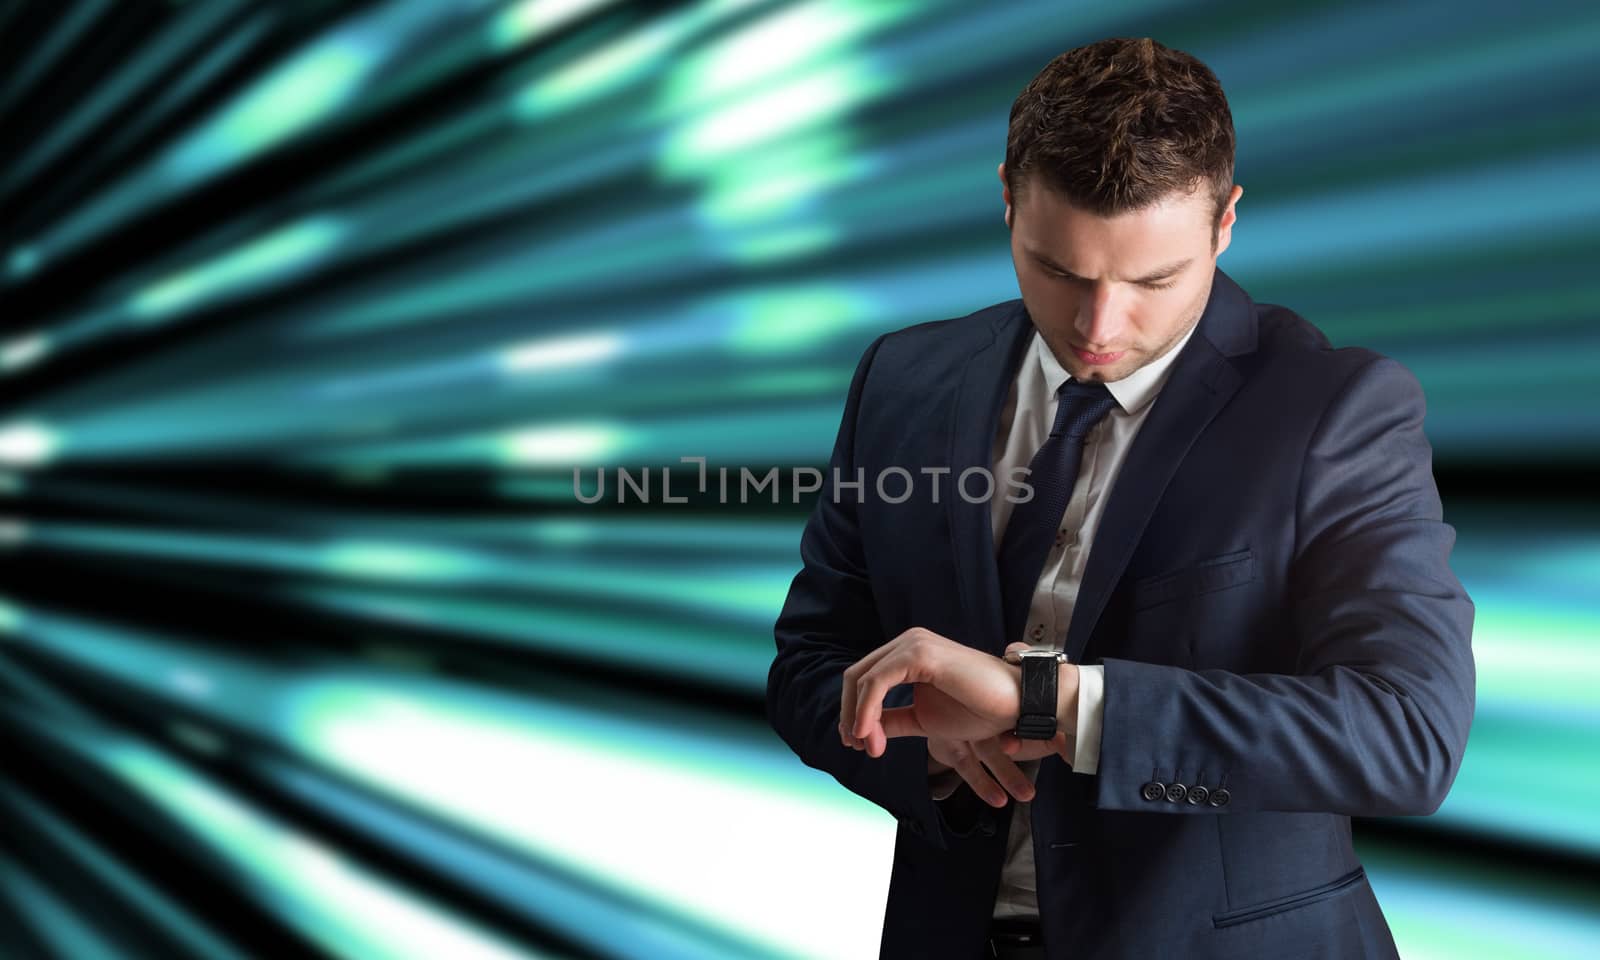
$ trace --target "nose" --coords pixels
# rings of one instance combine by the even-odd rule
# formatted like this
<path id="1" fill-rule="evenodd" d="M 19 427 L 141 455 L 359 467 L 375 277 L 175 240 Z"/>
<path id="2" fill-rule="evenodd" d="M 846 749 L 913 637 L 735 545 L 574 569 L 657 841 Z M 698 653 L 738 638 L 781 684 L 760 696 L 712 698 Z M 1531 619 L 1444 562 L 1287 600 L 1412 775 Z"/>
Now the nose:
<path id="1" fill-rule="evenodd" d="M 1126 328 L 1126 304 L 1108 284 L 1095 283 L 1086 290 L 1080 303 L 1075 322 L 1075 328 L 1084 348 L 1095 352 L 1124 348 L 1123 335 Z"/>

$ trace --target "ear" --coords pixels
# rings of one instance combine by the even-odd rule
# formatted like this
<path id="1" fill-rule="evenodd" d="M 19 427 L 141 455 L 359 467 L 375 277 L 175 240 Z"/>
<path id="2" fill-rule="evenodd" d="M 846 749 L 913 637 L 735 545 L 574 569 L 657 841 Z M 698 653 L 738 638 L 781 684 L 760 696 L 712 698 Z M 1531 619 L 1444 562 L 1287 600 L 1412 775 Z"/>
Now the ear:
<path id="1" fill-rule="evenodd" d="M 1243 192 L 1243 188 L 1235 183 L 1227 205 L 1219 222 L 1217 237 L 1217 246 L 1214 257 L 1219 257 L 1227 248 L 1231 242 L 1231 227 L 1237 219 L 1235 207 Z"/>
<path id="2" fill-rule="evenodd" d="M 1005 165 L 1003 161 L 998 165 L 997 172 L 1002 185 L 1002 198 L 1004 206 L 1004 220 L 1009 230 L 1012 226 L 1013 216 L 1012 199 L 1005 173 Z"/>

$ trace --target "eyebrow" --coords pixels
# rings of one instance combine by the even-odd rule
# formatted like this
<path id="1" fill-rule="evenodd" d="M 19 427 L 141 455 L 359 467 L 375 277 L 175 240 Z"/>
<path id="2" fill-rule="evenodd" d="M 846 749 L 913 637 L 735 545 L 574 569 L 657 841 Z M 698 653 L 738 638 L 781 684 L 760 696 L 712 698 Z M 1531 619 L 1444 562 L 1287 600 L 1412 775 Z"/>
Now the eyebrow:
<path id="1" fill-rule="evenodd" d="M 1193 261 L 1192 257 L 1164 265 L 1140 277 L 1133 279 L 1133 283 L 1147 283 L 1156 282 L 1167 278 L 1187 268 Z M 1036 250 L 1028 249 L 1027 253 L 1040 263 L 1052 269 L 1064 274 L 1082 279 L 1079 275 L 1059 264 L 1046 255 Z"/>

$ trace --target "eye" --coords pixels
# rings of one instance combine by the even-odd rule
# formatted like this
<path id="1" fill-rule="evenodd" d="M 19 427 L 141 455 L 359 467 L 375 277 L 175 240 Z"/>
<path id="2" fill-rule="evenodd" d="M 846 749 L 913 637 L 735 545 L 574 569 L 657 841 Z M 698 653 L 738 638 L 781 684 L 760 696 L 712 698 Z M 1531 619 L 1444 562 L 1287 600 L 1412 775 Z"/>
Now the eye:
<path id="1" fill-rule="evenodd" d="M 1147 289 L 1156 290 L 1162 290 L 1170 288 L 1176 285 L 1177 281 L 1178 280 L 1174 279 L 1160 284 L 1143 284 Z"/>

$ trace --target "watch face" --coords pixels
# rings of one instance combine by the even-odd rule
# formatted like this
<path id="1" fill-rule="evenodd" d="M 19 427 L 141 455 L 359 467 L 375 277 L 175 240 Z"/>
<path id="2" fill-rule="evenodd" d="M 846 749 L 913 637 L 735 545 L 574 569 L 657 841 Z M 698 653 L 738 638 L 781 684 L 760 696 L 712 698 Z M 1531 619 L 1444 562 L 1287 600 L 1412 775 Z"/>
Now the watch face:
<path id="1" fill-rule="evenodd" d="M 1065 654 L 1052 648 L 1032 648 L 1008 653 L 1005 658 L 1008 662 L 1020 663 L 1022 658 L 1054 660 L 1060 662 L 1065 662 L 1067 658 Z"/>

